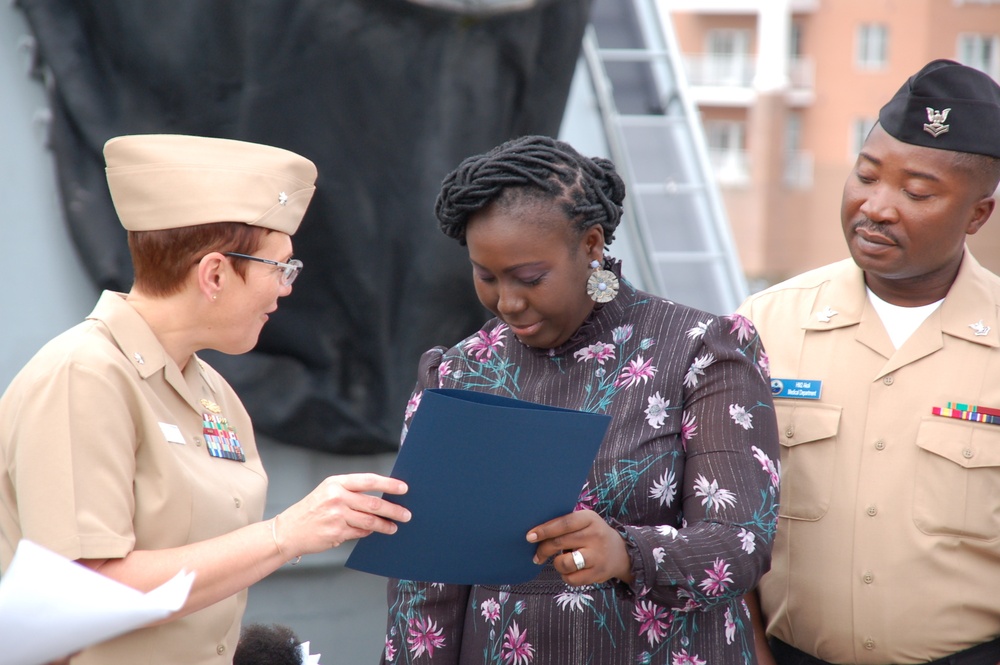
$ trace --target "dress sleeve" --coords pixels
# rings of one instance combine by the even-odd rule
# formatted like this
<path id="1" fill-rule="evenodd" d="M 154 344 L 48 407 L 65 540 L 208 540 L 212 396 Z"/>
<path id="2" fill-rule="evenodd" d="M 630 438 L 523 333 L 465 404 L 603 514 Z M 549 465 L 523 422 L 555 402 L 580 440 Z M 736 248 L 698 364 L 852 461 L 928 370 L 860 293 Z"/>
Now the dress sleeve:
<path id="1" fill-rule="evenodd" d="M 638 595 L 665 606 L 687 610 L 705 610 L 738 597 L 753 588 L 770 566 L 770 554 L 776 527 L 779 491 L 777 426 L 767 373 L 767 359 L 751 321 L 740 315 L 718 318 L 706 329 L 684 378 L 684 425 L 685 461 L 681 489 L 683 517 L 680 530 L 671 526 L 620 526 L 633 561 L 634 589 Z"/>
<path id="2" fill-rule="evenodd" d="M 467 605 L 471 586 L 418 582 L 391 578 L 387 585 L 387 630 L 381 662 L 394 664 L 429 663 L 436 665 L 457 665 L 461 654 L 461 642 Z M 407 405 L 404 419 L 403 446 L 408 427 L 417 409 L 424 389 L 440 387 L 438 371 L 445 351 L 444 347 L 435 347 L 423 354 L 419 363 L 417 384 Z"/>

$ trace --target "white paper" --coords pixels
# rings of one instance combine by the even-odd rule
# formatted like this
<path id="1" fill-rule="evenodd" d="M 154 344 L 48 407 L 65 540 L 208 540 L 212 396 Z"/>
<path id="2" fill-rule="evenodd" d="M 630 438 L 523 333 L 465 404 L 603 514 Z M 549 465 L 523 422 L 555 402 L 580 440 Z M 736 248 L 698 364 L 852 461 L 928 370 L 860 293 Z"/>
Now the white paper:
<path id="1" fill-rule="evenodd" d="M 310 654 L 309 650 L 310 642 L 306 641 L 299 645 L 299 650 L 303 665 L 320 665 L 320 660 L 321 654 Z"/>
<path id="2" fill-rule="evenodd" d="M 143 593 L 110 579 L 27 540 L 21 540 L 10 566 L 0 579 L 0 641 L 3 665 L 39 665 L 65 656 L 167 617 L 182 607 L 194 581 L 194 572 L 182 571 L 166 583 L 148 593 Z"/>

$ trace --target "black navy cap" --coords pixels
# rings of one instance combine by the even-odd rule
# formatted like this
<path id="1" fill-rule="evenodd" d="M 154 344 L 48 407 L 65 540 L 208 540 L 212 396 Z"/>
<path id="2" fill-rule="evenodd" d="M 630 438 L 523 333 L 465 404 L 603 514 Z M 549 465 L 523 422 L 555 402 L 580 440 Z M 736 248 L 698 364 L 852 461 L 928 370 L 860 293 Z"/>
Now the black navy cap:
<path id="1" fill-rule="evenodd" d="M 888 134 L 905 143 L 960 152 L 981 154 L 1000 158 L 1000 85 L 985 73 L 953 61 L 940 59 L 930 62 L 908 80 L 879 112 L 879 123 Z"/>

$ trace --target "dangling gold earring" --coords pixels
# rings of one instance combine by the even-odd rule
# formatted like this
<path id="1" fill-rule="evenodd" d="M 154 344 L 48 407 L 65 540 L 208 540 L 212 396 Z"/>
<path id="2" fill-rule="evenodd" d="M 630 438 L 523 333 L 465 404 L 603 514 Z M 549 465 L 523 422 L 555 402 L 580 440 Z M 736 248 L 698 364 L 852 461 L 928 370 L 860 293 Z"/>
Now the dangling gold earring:
<path id="1" fill-rule="evenodd" d="M 601 265 L 599 261 L 593 260 L 590 265 L 594 272 L 589 277 L 587 283 L 587 293 L 591 299 L 598 303 L 606 303 L 611 301 L 617 296 L 619 288 L 619 281 L 617 276 L 612 271 L 600 268 Z"/>

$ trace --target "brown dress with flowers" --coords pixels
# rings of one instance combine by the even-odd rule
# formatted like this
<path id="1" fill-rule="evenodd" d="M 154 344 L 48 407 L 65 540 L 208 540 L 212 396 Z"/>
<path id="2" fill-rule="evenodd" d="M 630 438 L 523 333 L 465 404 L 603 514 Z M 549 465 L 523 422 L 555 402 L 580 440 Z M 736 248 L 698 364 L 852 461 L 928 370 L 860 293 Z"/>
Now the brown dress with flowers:
<path id="1" fill-rule="evenodd" d="M 635 663 L 682 665 L 748 664 L 755 662 L 752 630 L 742 597 L 768 568 L 776 522 L 778 494 L 777 433 L 768 380 L 767 357 L 749 320 L 738 316 L 718 317 L 638 291 L 624 280 L 618 298 L 596 309 L 573 338 L 561 348 L 543 351 L 525 346 L 496 318 L 454 348 L 432 348 L 421 358 L 418 384 L 406 413 L 407 426 L 425 388 L 455 388 L 481 391 L 555 406 L 612 415 L 611 424 L 577 506 L 595 510 L 622 534 L 632 560 L 633 584 L 616 581 L 580 587 L 567 586 L 550 564 L 541 567 L 537 579 L 515 586 L 462 586 L 390 580 L 388 587 L 388 625 L 382 663 L 537 665 Z M 458 536 L 442 547 L 462 546 Z"/>

